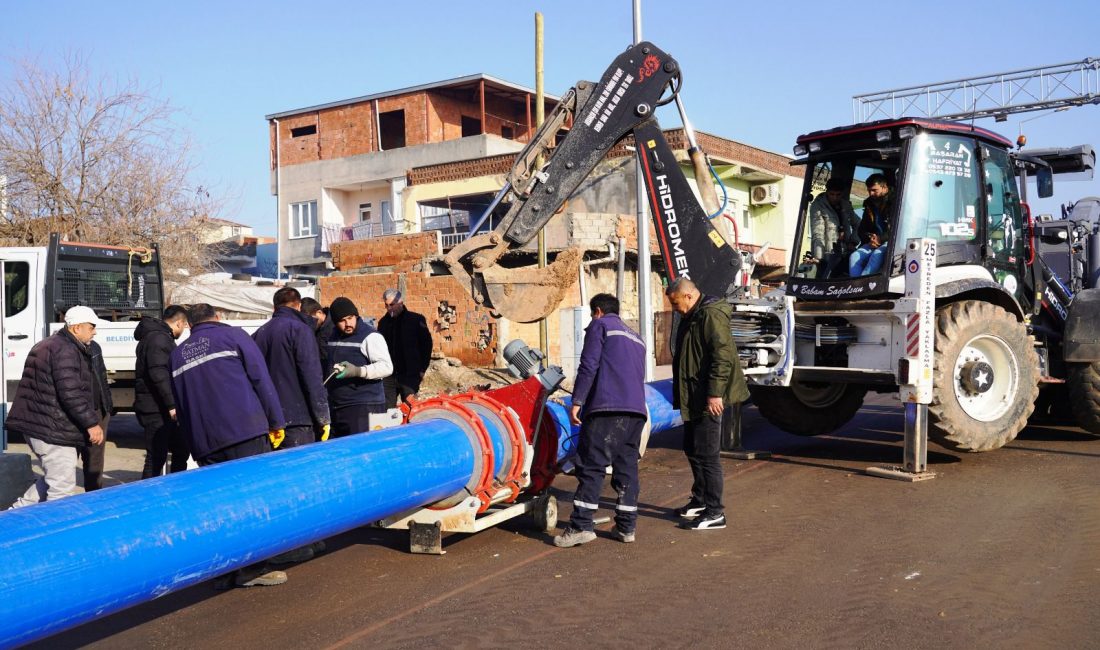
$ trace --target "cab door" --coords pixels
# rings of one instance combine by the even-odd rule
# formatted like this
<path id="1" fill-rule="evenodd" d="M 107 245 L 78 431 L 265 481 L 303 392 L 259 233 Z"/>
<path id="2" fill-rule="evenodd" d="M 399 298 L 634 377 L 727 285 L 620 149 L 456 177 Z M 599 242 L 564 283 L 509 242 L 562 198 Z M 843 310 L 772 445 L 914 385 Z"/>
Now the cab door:
<path id="1" fill-rule="evenodd" d="M 1023 305 L 1030 305 L 1034 302 L 1026 286 L 1025 227 L 1013 166 L 1006 150 L 982 145 L 982 176 L 985 211 L 985 223 L 983 248 L 987 265 L 996 280 Z"/>
<path id="2" fill-rule="evenodd" d="M 3 338 L 0 343 L 3 353 L 3 370 L 7 388 L 7 402 L 13 401 L 16 388 L 22 375 L 24 362 L 31 348 L 43 335 L 40 318 L 42 297 L 37 285 L 40 270 L 41 258 L 36 252 L 6 252 L 0 262 L 3 274 Z"/>

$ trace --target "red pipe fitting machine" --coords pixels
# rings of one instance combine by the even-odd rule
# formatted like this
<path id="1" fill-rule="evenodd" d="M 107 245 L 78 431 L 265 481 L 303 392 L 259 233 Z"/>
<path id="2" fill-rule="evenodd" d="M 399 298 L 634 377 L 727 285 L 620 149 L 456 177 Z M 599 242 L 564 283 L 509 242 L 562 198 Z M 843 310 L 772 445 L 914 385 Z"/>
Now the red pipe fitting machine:
<path id="1" fill-rule="evenodd" d="M 531 514 L 537 529 L 552 532 L 557 524 L 557 502 L 547 491 L 558 471 L 560 442 L 572 429 L 564 410 L 547 408 L 547 400 L 564 379 L 561 368 L 554 366 L 542 367 L 542 354 L 516 339 L 506 346 L 504 353 L 511 372 L 524 381 L 498 389 L 440 396 L 422 400 L 412 399 L 401 407 L 405 423 L 445 420 L 462 428 L 475 452 L 475 470 L 462 490 L 438 502 L 382 519 L 377 525 L 388 528 L 408 529 L 410 533 L 410 552 L 417 553 L 443 554 L 442 537 L 443 532 L 474 533 L 521 515 Z"/>

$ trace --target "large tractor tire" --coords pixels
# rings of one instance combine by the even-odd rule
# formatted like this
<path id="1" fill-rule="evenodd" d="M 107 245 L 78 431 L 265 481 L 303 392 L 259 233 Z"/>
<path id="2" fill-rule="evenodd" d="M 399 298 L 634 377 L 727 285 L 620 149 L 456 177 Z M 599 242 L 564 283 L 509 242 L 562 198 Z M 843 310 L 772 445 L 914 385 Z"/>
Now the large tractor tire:
<path id="1" fill-rule="evenodd" d="M 815 436 L 829 433 L 838 429 L 852 419 L 862 406 L 866 390 L 864 386 L 841 383 L 804 382 L 793 381 L 788 388 L 756 386 L 751 387 L 752 402 L 756 405 L 761 415 L 772 424 L 789 433 L 804 436 Z"/>
<path id="2" fill-rule="evenodd" d="M 969 300 L 949 304 L 937 310 L 934 350 L 933 398 L 929 408 L 929 437 L 945 447 L 960 450 L 978 452 L 1000 448 L 1015 438 L 1026 425 L 1038 395 L 1038 357 L 1024 324 L 1000 307 L 985 302 Z"/>
<path id="3" fill-rule="evenodd" d="M 1100 435 L 1100 363 L 1074 363 L 1068 364 L 1068 381 L 1070 398 L 1070 403 L 1078 424 L 1088 432 L 1094 435 Z"/>

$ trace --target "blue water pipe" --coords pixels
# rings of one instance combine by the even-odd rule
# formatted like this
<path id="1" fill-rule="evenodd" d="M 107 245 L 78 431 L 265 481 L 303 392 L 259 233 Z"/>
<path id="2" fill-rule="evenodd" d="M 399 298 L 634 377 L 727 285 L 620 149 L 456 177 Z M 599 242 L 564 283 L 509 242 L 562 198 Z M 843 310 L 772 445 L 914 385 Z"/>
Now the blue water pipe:
<path id="1" fill-rule="evenodd" d="M 467 485 L 476 466 L 475 449 L 467 432 L 453 421 L 434 419 L 118 486 L 57 501 L 0 513 L 0 648 L 25 644 L 249 565 L 275 555 L 454 495 Z M 646 395 L 654 434 L 681 424 L 668 401 L 669 381 L 647 385 Z M 552 404 L 549 410 L 560 433 L 572 431 L 566 406 Z M 502 449 L 504 432 L 491 425 L 494 449 Z M 572 450 L 561 449 L 559 458 Z"/>

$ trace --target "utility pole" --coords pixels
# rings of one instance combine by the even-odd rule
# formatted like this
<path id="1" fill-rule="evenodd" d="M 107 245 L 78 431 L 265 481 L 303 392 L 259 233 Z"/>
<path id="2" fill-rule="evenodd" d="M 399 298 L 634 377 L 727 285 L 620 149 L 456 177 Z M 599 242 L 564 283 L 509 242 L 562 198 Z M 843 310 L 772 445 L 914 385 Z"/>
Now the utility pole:
<path id="1" fill-rule="evenodd" d="M 539 12 L 535 12 L 535 74 L 536 106 L 535 117 L 537 133 L 544 121 L 544 77 L 543 54 L 543 15 Z M 547 320 L 544 318 L 539 321 L 539 338 L 540 350 L 549 364 L 549 346 Z M 547 256 L 545 236 L 545 227 L 538 231 L 537 241 L 538 253 L 537 252 L 538 266 L 541 270 L 547 266 Z M 543 161 L 541 155 L 536 162 L 536 168 L 541 168 Z"/>

